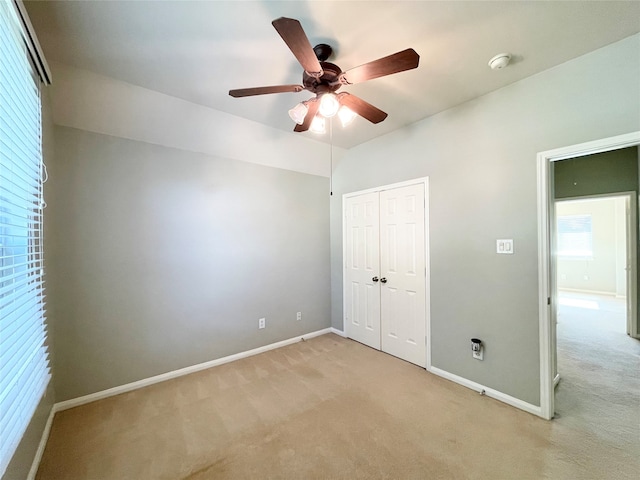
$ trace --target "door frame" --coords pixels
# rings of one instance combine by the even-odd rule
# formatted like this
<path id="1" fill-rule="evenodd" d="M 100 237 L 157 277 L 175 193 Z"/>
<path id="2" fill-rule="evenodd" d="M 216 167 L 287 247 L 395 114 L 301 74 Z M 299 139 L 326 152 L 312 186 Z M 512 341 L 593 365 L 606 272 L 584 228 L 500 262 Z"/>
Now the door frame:
<path id="1" fill-rule="evenodd" d="M 397 188 L 421 184 L 424 185 L 424 216 L 425 240 L 424 244 L 425 252 L 425 316 L 426 370 L 431 371 L 431 350 L 430 305 L 430 269 L 429 246 L 429 177 L 422 177 L 414 179 L 347 193 L 342 195 L 342 240 L 343 270 L 342 274 L 343 292 L 343 327 L 345 335 L 347 334 L 346 311 L 347 285 L 346 279 L 347 269 L 346 261 L 347 255 L 346 249 L 347 243 L 346 218 L 346 199 L 365 194 L 374 193 Z"/>
<path id="2" fill-rule="evenodd" d="M 552 190 L 554 184 L 552 162 L 636 146 L 640 145 L 640 130 L 630 133 L 569 146 L 541 152 L 537 156 L 538 247 L 538 273 L 539 340 L 540 350 L 540 397 L 541 417 L 548 419 L 553 418 L 555 400 L 554 381 L 555 377 L 554 366 L 556 351 L 556 341 L 553 326 L 556 316 L 556 302 L 551 300 L 556 290 L 555 267 L 555 259 L 552 253 L 553 239 L 551 235 L 553 231 L 549 222 L 555 218 L 554 204 L 555 200 Z"/>

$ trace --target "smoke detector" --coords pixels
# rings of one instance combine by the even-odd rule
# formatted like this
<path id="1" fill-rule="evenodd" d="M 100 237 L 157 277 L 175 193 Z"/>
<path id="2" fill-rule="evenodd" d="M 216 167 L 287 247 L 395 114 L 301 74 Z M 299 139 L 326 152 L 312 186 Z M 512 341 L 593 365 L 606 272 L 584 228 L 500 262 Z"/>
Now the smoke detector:
<path id="1" fill-rule="evenodd" d="M 509 63 L 512 56 L 508 53 L 500 53 L 492 58 L 488 63 L 489 67 L 494 70 L 504 69 Z"/>

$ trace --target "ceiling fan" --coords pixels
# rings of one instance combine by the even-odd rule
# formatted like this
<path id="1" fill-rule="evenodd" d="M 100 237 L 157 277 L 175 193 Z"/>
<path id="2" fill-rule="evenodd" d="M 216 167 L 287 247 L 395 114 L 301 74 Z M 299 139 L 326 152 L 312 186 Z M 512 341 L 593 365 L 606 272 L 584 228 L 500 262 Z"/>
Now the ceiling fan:
<path id="1" fill-rule="evenodd" d="M 358 97 L 346 92 L 334 93 L 343 86 L 354 84 L 416 68 L 419 62 L 419 55 L 412 49 L 407 49 L 348 70 L 343 72 L 337 65 L 325 61 L 332 55 L 332 48 L 326 44 L 319 44 L 313 49 L 299 21 L 295 19 L 281 17 L 271 23 L 304 69 L 302 84 L 267 86 L 230 90 L 228 94 L 235 98 L 267 94 L 308 91 L 316 96 L 301 103 L 289 111 L 290 116 L 297 124 L 293 131 L 303 132 L 313 128 L 312 122 L 318 118 L 324 123 L 323 117 L 329 118 L 339 112 L 342 119 L 342 111 L 348 117 L 354 118 L 356 114 L 375 124 L 381 122 L 387 117 L 386 113 Z"/>

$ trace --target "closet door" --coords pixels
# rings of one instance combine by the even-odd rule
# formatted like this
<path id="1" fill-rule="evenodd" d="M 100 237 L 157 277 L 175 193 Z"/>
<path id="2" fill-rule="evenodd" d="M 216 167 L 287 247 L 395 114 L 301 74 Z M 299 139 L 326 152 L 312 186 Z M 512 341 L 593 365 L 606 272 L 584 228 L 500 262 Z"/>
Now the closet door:
<path id="1" fill-rule="evenodd" d="M 380 192 L 380 229 L 381 325 L 381 346 L 383 351 L 423 367 L 426 367 L 426 296 L 425 292 L 426 272 L 425 233 L 425 202 L 424 183 L 392 189 Z"/>
<path id="2" fill-rule="evenodd" d="M 378 193 L 370 193 L 347 199 L 345 203 L 345 227 L 346 231 L 345 262 L 345 333 L 350 338 L 377 349 L 381 347 L 380 315 L 379 258 L 379 202 Z"/>

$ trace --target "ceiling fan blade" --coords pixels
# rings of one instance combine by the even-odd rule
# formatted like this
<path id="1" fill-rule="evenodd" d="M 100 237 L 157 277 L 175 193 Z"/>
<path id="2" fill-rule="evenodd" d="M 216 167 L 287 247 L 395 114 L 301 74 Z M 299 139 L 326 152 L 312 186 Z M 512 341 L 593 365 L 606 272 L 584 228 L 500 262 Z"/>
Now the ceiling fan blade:
<path id="1" fill-rule="evenodd" d="M 296 124 L 294 131 L 297 132 L 303 132 L 309 130 L 311 124 L 317 113 L 319 106 L 319 101 L 314 98 L 307 103 L 308 110 L 302 125 Z"/>
<path id="2" fill-rule="evenodd" d="M 339 98 L 341 104 L 347 107 L 362 117 L 375 124 L 379 123 L 386 119 L 388 114 L 374 106 L 354 95 L 346 93 L 342 93 Z"/>
<path id="3" fill-rule="evenodd" d="M 324 73 L 314 51 L 299 21 L 284 17 L 280 17 L 271 23 L 292 52 L 307 74 L 313 77 L 319 78 Z"/>
<path id="4" fill-rule="evenodd" d="M 279 85 L 277 86 L 254 87 L 252 88 L 238 89 L 230 90 L 229 95 L 235 98 L 259 95 L 267 94 L 282 93 L 290 93 L 288 92 L 296 93 L 305 89 L 302 85 Z"/>
<path id="5" fill-rule="evenodd" d="M 412 69 L 417 68 L 419 61 L 419 55 L 412 49 L 407 49 L 396 53 L 348 70 L 340 75 L 340 80 L 346 84 L 353 84 Z"/>

